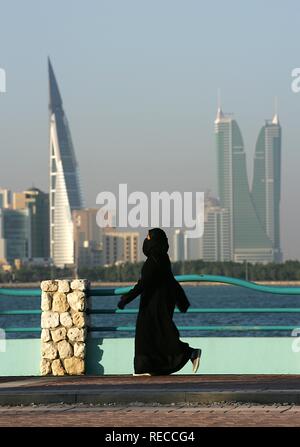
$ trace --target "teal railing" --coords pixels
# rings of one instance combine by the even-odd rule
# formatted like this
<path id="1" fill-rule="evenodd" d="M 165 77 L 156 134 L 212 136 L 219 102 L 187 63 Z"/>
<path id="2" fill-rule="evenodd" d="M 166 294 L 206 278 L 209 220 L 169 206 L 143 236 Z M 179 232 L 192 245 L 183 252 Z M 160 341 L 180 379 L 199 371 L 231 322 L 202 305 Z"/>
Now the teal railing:
<path id="1" fill-rule="evenodd" d="M 269 286 L 235 278 L 216 275 L 204 275 L 179 275 L 174 277 L 180 282 L 214 282 L 233 285 L 248 288 L 256 291 L 274 294 L 289 295 L 300 295 L 300 287 L 291 287 Z M 271 325 L 256 326 L 244 325 L 211 325 L 207 326 L 178 326 L 178 330 L 202 331 L 285 331 L 294 329 L 294 326 L 284 325 L 279 326 Z M 187 314 L 194 313 L 300 313 L 300 308 L 192 308 L 187 311 Z M 34 297 L 40 297 L 41 293 L 40 289 L 22 289 L 2 288 L 0 291 L 0 297 L 4 295 L 9 296 Z M 108 288 L 94 288 L 89 291 L 89 296 L 97 297 L 100 296 L 112 296 L 121 295 L 129 291 L 133 287 Z M 88 309 L 87 313 L 92 315 L 99 314 L 134 314 L 139 311 L 136 309 L 126 309 L 122 310 L 116 309 Z M 135 331 L 135 326 L 120 326 L 98 327 L 92 326 L 88 330 L 92 332 L 115 331 Z M 35 309 L 31 310 L 8 310 L 0 311 L 0 316 L 33 315 L 37 315 L 41 314 L 41 309 Z M 9 327 L 4 330 L 11 333 L 14 332 L 40 332 L 40 327 Z M 175 312 L 179 312 L 176 308 Z"/>

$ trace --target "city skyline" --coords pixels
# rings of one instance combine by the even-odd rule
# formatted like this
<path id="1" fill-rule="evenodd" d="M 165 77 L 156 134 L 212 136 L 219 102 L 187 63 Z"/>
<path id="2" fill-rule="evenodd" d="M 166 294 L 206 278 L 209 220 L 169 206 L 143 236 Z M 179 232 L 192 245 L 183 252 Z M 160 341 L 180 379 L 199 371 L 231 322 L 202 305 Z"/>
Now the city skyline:
<path id="1" fill-rule="evenodd" d="M 258 129 L 265 118 L 270 118 L 274 94 L 279 98 L 280 120 L 284 128 L 283 141 L 281 214 L 282 244 L 286 259 L 300 259 L 300 247 L 297 240 L 300 215 L 297 209 L 298 169 L 300 162 L 298 119 L 300 112 L 300 96 L 291 91 L 291 71 L 298 65 L 297 1 L 288 1 L 289 6 L 255 1 L 248 5 L 232 1 L 201 5 L 199 1 L 191 1 L 188 8 L 180 1 L 152 2 L 151 7 L 139 2 L 130 0 L 116 8 L 107 2 L 89 1 L 89 8 L 74 0 L 71 13 L 68 5 L 54 1 L 50 10 L 31 0 L 18 5 L 19 14 L 16 18 L 14 1 L 2 7 L 3 26 L 0 31 L 3 46 L 0 64 L 7 74 L 7 92 L 0 96 L 2 167 L 0 184 L 14 190 L 24 190 L 32 181 L 32 168 L 34 164 L 34 184 L 46 192 L 49 187 L 46 174 L 48 130 L 45 58 L 50 53 L 62 89 L 82 177 L 87 207 L 93 207 L 98 193 L 105 189 L 115 192 L 119 183 L 128 183 L 130 190 L 153 191 L 153 170 L 157 190 L 173 191 L 177 189 L 195 191 L 210 190 L 217 195 L 213 127 L 217 88 L 221 86 L 224 110 L 234 111 L 243 133 L 249 181 L 252 185 L 253 168 L 252 164 Z M 16 33 L 7 25 L 15 22 Z"/>
<path id="2" fill-rule="evenodd" d="M 230 259 L 240 262 L 281 262 L 283 258 L 280 243 L 281 147 L 281 128 L 277 111 L 271 120 L 266 120 L 259 133 L 255 150 L 252 189 L 250 190 L 243 139 L 238 125 L 232 114 L 224 114 L 218 97 L 219 102 L 215 124 L 217 156 L 218 197 L 222 209 L 229 211 L 229 238 L 221 250 L 226 249 Z M 50 58 L 48 58 L 49 96 L 49 112 L 50 160 L 49 164 L 50 174 L 49 181 L 50 215 L 50 256 L 56 266 L 62 267 L 77 264 L 74 240 L 74 225 L 73 212 L 83 209 L 83 200 L 80 184 L 79 172 L 68 122 L 64 112 L 62 99 Z M 174 259 L 184 256 L 185 260 L 189 259 L 186 240 L 185 255 L 176 254 L 177 250 L 174 244 Z M 217 234 L 219 230 L 214 229 L 216 240 L 209 249 L 220 250 Z M 194 241 L 201 246 L 200 251 L 205 260 L 202 241 Z M 178 230 L 172 235 L 176 242 Z M 224 260 L 218 255 L 215 260 Z M 213 211 L 214 219 L 218 216 Z"/>
<path id="3" fill-rule="evenodd" d="M 228 252 L 229 258 L 240 262 L 246 259 L 250 262 L 269 262 L 282 260 L 279 229 L 280 215 L 279 201 L 280 195 L 281 165 L 281 129 L 277 111 L 271 120 L 265 120 L 265 124 L 260 130 L 256 144 L 254 160 L 254 171 L 251 191 L 249 185 L 243 139 L 238 125 L 232 114 L 224 114 L 219 104 L 215 121 L 215 132 L 217 136 L 218 188 L 220 206 L 229 211 L 229 217 L 231 233 L 229 240 Z M 67 119 L 63 110 L 62 99 L 50 59 L 48 56 L 50 131 L 50 182 L 49 180 L 51 253 L 54 264 L 61 267 L 74 264 L 75 256 L 73 235 L 73 222 L 72 213 L 76 210 L 84 209 L 78 167 Z M 256 238 L 258 242 L 258 250 L 262 253 L 254 255 L 256 248 L 252 246 Z M 242 205 L 244 212 L 234 212 L 238 202 Z M 273 256 L 270 251 L 273 242 L 277 251 L 277 255 Z M 58 251 L 55 255 L 55 226 L 58 243 Z M 197 259 L 188 255 L 186 245 L 184 259 Z M 276 167 L 268 166 L 273 164 L 273 157 L 278 158 Z M 171 226 L 174 231 L 172 237 L 176 239 L 177 230 Z M 55 195 L 59 196 L 57 202 L 60 206 L 55 206 Z M 246 242 L 247 249 L 238 246 Z M 224 156 L 221 152 L 226 153 L 228 159 L 224 161 Z M 224 172 L 229 172 L 228 178 L 224 178 Z M 270 193 L 269 181 L 273 183 Z M 276 218 L 270 214 L 275 210 Z M 249 235 L 253 227 L 252 240 Z M 278 203 L 274 200 L 275 194 L 278 198 Z M 200 247 L 201 257 L 205 255 Z M 55 224 L 55 215 L 59 224 Z M 277 152 L 274 157 L 274 146 Z M 197 244 L 196 251 L 198 251 L 199 240 Z M 237 155 L 243 155 L 241 160 Z M 234 226 L 238 230 L 233 232 Z M 228 146 L 230 140 L 232 147 Z M 203 242 L 199 244 L 203 248 Z"/>

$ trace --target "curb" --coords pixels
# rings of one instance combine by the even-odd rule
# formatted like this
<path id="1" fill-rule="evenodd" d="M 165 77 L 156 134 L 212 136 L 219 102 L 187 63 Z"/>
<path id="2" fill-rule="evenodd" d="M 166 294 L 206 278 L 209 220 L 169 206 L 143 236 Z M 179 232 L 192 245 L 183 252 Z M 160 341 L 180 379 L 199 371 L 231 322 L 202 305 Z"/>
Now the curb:
<path id="1" fill-rule="evenodd" d="M 274 391 L 212 391 L 203 392 L 187 391 L 169 391 L 167 392 L 159 390 L 139 391 L 134 390 L 122 391 L 82 391 L 77 391 L 53 392 L 37 390 L 37 391 L 20 392 L 10 391 L 0 393 L 0 406 L 10 405 L 51 404 L 56 403 L 75 404 L 79 403 L 92 404 L 120 404 L 141 403 L 176 404 L 189 403 L 193 405 L 232 402 L 267 404 L 285 403 L 288 404 L 300 404 L 300 392 L 291 390 L 287 391 L 282 391 L 278 390 Z"/>

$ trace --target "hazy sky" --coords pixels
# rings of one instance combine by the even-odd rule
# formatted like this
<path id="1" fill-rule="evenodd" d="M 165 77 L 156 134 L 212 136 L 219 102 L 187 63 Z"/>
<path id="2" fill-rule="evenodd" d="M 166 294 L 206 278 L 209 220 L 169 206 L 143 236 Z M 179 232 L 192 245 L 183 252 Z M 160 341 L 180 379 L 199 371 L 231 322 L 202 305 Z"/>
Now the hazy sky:
<path id="1" fill-rule="evenodd" d="M 50 55 L 61 91 L 79 164 L 86 205 L 94 207 L 97 193 L 103 190 L 115 191 L 119 183 L 128 183 L 129 191 L 204 191 L 209 189 L 216 195 L 216 163 L 213 128 L 217 101 L 217 88 L 221 87 L 224 112 L 234 112 L 243 134 L 248 164 L 249 180 L 252 179 L 253 156 L 257 135 L 266 118 L 272 118 L 274 95 L 278 96 L 280 121 L 283 129 L 282 164 L 282 245 L 286 258 L 300 258 L 300 214 L 298 202 L 300 183 L 300 95 L 291 91 L 291 70 L 300 66 L 300 5 L 298 0 L 231 1 L 171 0 L 89 0 L 83 1 L 59 0 L 0 0 L 0 67 L 7 71 L 7 94 L 0 94 L 0 146 L 1 152 L 0 185 L 18 191 L 33 185 L 48 190 L 48 99 L 47 56 Z"/>

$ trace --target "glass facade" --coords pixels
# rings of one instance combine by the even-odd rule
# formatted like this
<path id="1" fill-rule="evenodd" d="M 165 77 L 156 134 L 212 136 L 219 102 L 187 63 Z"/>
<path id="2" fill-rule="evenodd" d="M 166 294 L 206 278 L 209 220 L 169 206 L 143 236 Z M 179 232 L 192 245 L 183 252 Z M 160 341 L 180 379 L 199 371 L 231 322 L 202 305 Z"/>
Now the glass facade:
<path id="1" fill-rule="evenodd" d="M 223 209 L 219 207 L 210 207 L 206 212 L 203 240 L 203 261 L 214 262 L 219 261 L 223 262 L 232 260 L 232 254 L 230 250 L 231 245 L 230 240 L 230 235 L 229 214 L 228 209 Z"/>
<path id="2" fill-rule="evenodd" d="M 275 262 L 282 262 L 282 254 L 280 244 L 280 202 L 281 180 L 281 127 L 276 115 L 272 121 L 266 121 L 266 123 L 260 131 L 256 145 L 254 163 L 254 171 L 252 189 L 252 196 L 259 219 L 266 232 L 273 243 Z"/>
<path id="3" fill-rule="evenodd" d="M 1 247 L 2 245 L 3 252 L 0 257 L 9 263 L 13 263 L 15 259 L 23 259 L 28 257 L 30 242 L 30 214 L 28 209 L 19 210 L 5 209 L 0 209 L 0 238 L 2 241 Z"/>
<path id="4" fill-rule="evenodd" d="M 28 254 L 30 258 L 43 258 L 45 259 L 49 258 L 49 195 L 36 188 L 32 188 L 25 192 L 25 199 L 26 207 L 28 208 L 30 217 L 30 236 L 31 242 L 29 252 Z"/>
<path id="5" fill-rule="evenodd" d="M 258 216 L 249 188 L 246 165 L 246 157 L 243 140 L 238 124 L 231 116 L 225 115 L 219 110 L 215 125 L 218 172 L 218 192 L 220 200 L 220 206 L 228 210 L 229 214 L 230 235 L 229 239 L 232 245 L 233 260 L 240 261 L 246 259 L 253 262 L 269 262 L 273 260 L 273 245 L 272 241 L 268 236 Z"/>

